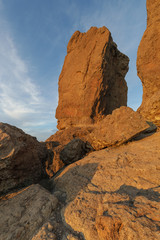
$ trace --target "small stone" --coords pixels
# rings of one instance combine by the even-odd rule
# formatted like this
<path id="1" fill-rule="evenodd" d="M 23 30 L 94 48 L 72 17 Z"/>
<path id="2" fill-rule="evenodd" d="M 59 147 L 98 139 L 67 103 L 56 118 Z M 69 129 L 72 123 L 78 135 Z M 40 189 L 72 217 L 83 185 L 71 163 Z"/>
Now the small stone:
<path id="1" fill-rule="evenodd" d="M 48 225 L 47 226 L 49 231 L 52 231 L 53 229 L 53 225 L 50 224 L 52 223 L 48 223 Z"/>

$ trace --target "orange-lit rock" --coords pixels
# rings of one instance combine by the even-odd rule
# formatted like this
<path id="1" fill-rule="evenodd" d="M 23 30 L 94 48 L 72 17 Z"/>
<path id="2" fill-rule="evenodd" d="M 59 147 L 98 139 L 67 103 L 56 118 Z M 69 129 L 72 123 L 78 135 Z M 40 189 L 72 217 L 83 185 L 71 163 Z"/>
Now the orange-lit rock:
<path id="1" fill-rule="evenodd" d="M 138 75 L 142 81 L 143 89 L 143 99 L 142 104 L 138 110 L 145 118 L 151 121 L 160 126 L 160 0 L 147 0 L 147 27 L 145 31 L 138 49 L 137 60 L 137 67 Z"/>
<path id="2" fill-rule="evenodd" d="M 77 31 L 75 32 L 68 43 L 67 52 L 64 63 L 59 79 L 59 101 L 56 113 L 56 117 L 58 120 L 58 129 L 63 129 L 72 126 L 77 126 L 91 124 L 100 120 L 106 115 L 111 113 L 114 109 L 127 104 L 127 85 L 124 78 L 128 70 L 128 66 L 129 58 L 117 50 L 117 45 L 113 42 L 110 31 L 105 27 L 99 28 L 93 27 L 85 33 Z"/>

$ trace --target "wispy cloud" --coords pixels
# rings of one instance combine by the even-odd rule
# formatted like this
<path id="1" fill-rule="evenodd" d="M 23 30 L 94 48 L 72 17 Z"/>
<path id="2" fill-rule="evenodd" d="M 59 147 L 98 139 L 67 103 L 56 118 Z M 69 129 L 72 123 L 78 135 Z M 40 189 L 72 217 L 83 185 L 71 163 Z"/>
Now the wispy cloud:
<path id="1" fill-rule="evenodd" d="M 33 132 L 33 128 L 44 127 L 44 128 L 48 125 L 52 125 L 53 120 L 50 117 L 51 113 L 51 109 L 50 105 L 41 95 L 40 87 L 37 84 L 30 76 L 30 69 L 27 63 L 23 59 L 18 52 L 16 44 L 13 39 L 10 32 L 7 24 L 4 19 L 0 19 L 0 26 L 1 30 L 0 35 L 0 114 L 1 118 L 0 121 L 6 121 L 10 123 L 17 123 L 19 127 L 31 133 Z M 43 131 L 39 128 L 39 132 Z M 34 132 L 36 133 L 36 128 Z"/>
<path id="2" fill-rule="evenodd" d="M 1 31 L 0 36 L 0 98 L 1 110 L 8 115 L 13 118 L 18 118 L 24 114 L 28 113 L 32 113 L 36 111 L 35 105 L 41 102 L 40 95 L 38 88 L 32 81 L 29 76 L 29 72 L 26 64 L 21 58 L 18 54 L 16 47 L 11 37 L 7 34 Z"/>

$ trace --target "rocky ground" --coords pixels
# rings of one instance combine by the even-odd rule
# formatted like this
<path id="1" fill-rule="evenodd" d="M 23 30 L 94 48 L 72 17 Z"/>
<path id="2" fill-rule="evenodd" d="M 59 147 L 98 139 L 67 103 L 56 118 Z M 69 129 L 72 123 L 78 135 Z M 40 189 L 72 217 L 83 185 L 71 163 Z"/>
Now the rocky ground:
<path id="1" fill-rule="evenodd" d="M 33 185 L 17 195 L 13 197 L 9 195 L 7 200 L 1 199 L 0 207 L 1 215 L 1 220 L 0 239 L 4 240 L 9 239 L 21 239 L 25 240 L 52 239 L 58 240 L 69 239 L 97 240 L 110 239 L 144 239 L 160 239 L 160 208 L 159 204 L 160 200 L 160 169 L 159 165 L 160 159 L 160 132 L 157 132 L 140 140 L 129 142 L 119 147 L 113 147 L 91 153 L 80 161 L 73 163 L 58 173 L 49 182 L 51 193 L 44 189 L 38 185 Z"/>

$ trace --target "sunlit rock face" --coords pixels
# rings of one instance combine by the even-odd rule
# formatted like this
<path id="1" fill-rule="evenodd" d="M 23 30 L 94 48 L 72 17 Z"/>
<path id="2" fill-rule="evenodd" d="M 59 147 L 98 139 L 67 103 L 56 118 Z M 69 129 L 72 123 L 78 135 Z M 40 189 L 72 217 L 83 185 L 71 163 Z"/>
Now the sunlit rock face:
<path id="1" fill-rule="evenodd" d="M 83 159 L 68 166 L 55 177 L 52 181 L 55 191 L 61 192 L 61 198 L 66 192 L 65 206 L 61 212 L 63 221 L 72 231 L 82 233 L 84 237 L 77 239 L 94 240 L 147 240 L 149 239 L 160 240 L 160 186 L 159 188 L 160 176 L 159 172 L 160 170 L 159 162 L 160 150 L 160 131 L 153 135 L 138 141 L 134 141 L 115 148 L 110 148 L 99 151 L 93 152 Z"/>
<path id="2" fill-rule="evenodd" d="M 58 120 L 58 129 L 63 129 L 72 126 L 77 126 L 95 123 L 102 119 L 106 115 L 112 113 L 113 110 L 123 105 L 127 105 L 127 85 L 124 79 L 128 69 L 129 58 L 117 50 L 117 45 L 113 42 L 110 31 L 105 27 L 99 28 L 93 27 L 85 33 L 77 31 L 74 33 L 69 42 L 67 48 L 67 55 L 65 58 L 64 64 L 59 79 L 59 101 L 56 113 L 56 117 Z"/>
<path id="3" fill-rule="evenodd" d="M 145 31 L 138 49 L 137 60 L 137 67 L 138 75 L 142 81 L 143 89 L 143 99 L 142 104 L 138 110 L 145 118 L 149 120 L 154 122 L 155 124 L 160 125 L 160 0 L 147 0 L 147 27 Z"/>

